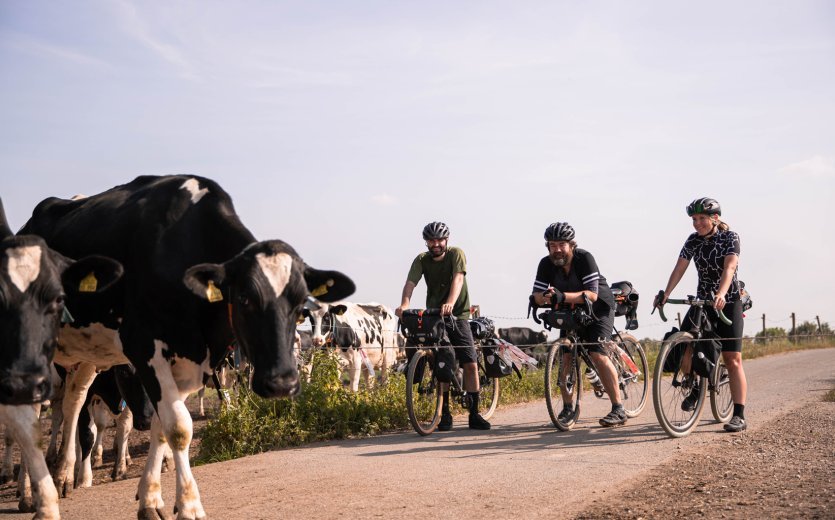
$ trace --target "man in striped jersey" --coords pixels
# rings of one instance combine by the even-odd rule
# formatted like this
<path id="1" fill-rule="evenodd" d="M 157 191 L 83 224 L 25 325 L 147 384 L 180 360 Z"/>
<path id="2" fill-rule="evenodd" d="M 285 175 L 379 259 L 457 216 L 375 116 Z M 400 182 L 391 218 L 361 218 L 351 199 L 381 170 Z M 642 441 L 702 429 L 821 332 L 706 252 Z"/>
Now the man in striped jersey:
<path id="1" fill-rule="evenodd" d="M 612 411 L 600 420 L 601 426 L 610 427 L 625 424 L 627 419 L 620 397 L 615 369 L 605 352 L 601 342 L 611 339 L 613 331 L 615 304 L 611 290 L 605 278 L 600 272 L 592 254 L 585 250 L 577 248 L 574 228 L 567 223 L 557 222 L 547 226 L 544 236 L 549 254 L 540 261 L 532 291 L 532 298 L 538 306 L 584 305 L 584 294 L 592 303 L 592 310 L 597 320 L 579 331 L 579 336 L 589 353 L 601 382 L 612 403 Z M 564 401 L 564 407 L 558 416 L 562 419 L 574 414 L 573 404 Z M 563 399 L 571 399 L 568 394 Z"/>

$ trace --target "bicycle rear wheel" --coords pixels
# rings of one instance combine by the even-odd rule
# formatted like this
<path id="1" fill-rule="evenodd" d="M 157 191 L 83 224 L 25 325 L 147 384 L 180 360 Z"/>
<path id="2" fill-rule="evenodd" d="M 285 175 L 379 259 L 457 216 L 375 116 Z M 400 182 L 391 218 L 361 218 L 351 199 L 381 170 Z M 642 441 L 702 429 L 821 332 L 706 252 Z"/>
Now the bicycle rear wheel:
<path id="1" fill-rule="evenodd" d="M 480 388 L 480 414 L 485 420 L 489 420 L 493 415 L 497 408 L 501 392 L 500 389 L 500 382 L 499 378 L 490 378 L 485 375 L 482 362 L 478 364 Z"/>
<path id="2" fill-rule="evenodd" d="M 696 427 L 703 408 L 707 387 L 706 382 L 692 372 L 684 377 L 680 372 L 681 354 L 688 345 L 692 346 L 694 338 L 689 332 L 677 332 L 662 344 L 656 362 L 653 379 L 653 399 L 655 411 L 659 423 L 668 435 L 672 437 L 682 437 L 687 435 Z M 695 408 L 691 411 L 682 410 L 682 402 L 689 396 L 692 391 L 698 392 Z"/>
<path id="3" fill-rule="evenodd" d="M 619 375 L 621 398 L 627 417 L 632 418 L 637 417 L 645 407 L 649 388 L 648 369 L 648 362 L 644 351 L 637 338 L 629 334 L 621 334 L 622 342 L 620 346 L 638 370 L 634 371 L 633 367 L 623 360 L 615 366 L 623 369 Z M 614 341 L 618 341 L 617 336 L 613 336 Z"/>
<path id="4" fill-rule="evenodd" d="M 440 384 L 434 374 L 434 357 L 431 352 L 419 348 L 409 363 L 406 386 L 406 402 L 409 419 L 416 432 L 423 436 L 429 435 L 437 428 L 441 414 L 441 403 L 442 397 Z"/>
<path id="5" fill-rule="evenodd" d="M 729 375 L 721 353 L 711 376 L 710 400 L 713 417 L 720 423 L 725 423 L 729 421 L 732 415 L 733 409 L 733 401 L 730 389 Z"/>
<path id="6" fill-rule="evenodd" d="M 565 341 L 556 341 L 549 349 L 545 371 L 545 394 L 548 411 L 551 419 L 555 426 L 562 431 L 568 431 L 573 427 L 580 415 L 580 398 L 582 390 L 582 383 L 577 346 Z M 573 407 L 574 413 L 561 419 L 559 415 L 564 406 L 564 402 L 569 402 Z M 562 346 L 567 346 L 568 354 L 562 355 Z M 562 396 L 569 396 L 568 400 L 564 401 Z"/>

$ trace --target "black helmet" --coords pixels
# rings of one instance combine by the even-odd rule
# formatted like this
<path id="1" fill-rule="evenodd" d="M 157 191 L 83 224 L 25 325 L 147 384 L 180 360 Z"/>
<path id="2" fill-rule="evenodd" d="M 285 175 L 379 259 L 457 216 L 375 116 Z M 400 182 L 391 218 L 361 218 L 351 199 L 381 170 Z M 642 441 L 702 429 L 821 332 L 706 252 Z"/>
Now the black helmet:
<path id="1" fill-rule="evenodd" d="M 707 197 L 704 197 L 693 200 L 686 208 L 688 216 L 692 216 L 696 214 L 717 215 L 721 215 L 721 206 L 717 200 Z"/>
<path id="2" fill-rule="evenodd" d="M 437 239 L 441 239 L 448 238 L 450 234 L 448 226 L 442 222 L 431 222 L 424 227 L 422 234 L 424 240 Z"/>
<path id="3" fill-rule="evenodd" d="M 549 225 L 545 230 L 544 237 L 547 241 L 570 241 L 574 239 L 575 235 L 575 231 L 573 227 L 567 223 L 563 222 L 556 222 Z"/>

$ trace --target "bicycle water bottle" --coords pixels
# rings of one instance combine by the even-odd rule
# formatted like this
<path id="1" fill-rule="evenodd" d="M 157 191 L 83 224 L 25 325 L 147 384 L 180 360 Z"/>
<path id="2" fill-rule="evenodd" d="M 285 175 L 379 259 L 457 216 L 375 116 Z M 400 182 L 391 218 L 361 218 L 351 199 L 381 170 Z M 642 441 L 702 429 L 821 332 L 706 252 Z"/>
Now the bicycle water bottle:
<path id="1" fill-rule="evenodd" d="M 591 384 L 595 390 L 599 391 L 603 391 L 603 386 L 596 371 L 590 367 L 586 367 L 585 375 L 587 379 Z"/>

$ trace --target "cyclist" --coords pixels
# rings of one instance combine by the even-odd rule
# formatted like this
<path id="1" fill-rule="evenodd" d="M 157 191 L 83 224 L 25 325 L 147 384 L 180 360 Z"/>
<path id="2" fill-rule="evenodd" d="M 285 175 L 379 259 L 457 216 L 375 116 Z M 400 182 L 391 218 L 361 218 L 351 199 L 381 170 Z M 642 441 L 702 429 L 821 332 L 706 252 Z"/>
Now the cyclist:
<path id="1" fill-rule="evenodd" d="M 663 305 L 684 274 L 692 259 L 695 263 L 698 274 L 697 299 L 713 299 L 715 309 L 723 310 L 733 324 L 727 325 L 716 319 L 715 331 L 722 339 L 722 357 L 728 371 L 731 394 L 734 404 L 733 417 L 724 427 L 725 431 L 736 432 L 745 430 L 747 426 L 744 416 L 744 406 L 746 401 L 747 383 L 742 363 L 743 308 L 740 299 L 740 284 L 737 278 L 737 271 L 740 252 L 740 240 L 738 234 L 730 230 L 729 225 L 721 220 L 721 206 L 714 198 L 702 197 L 691 202 L 686 209 L 696 231 L 687 238 L 665 289 L 662 301 L 655 301 L 656 305 Z M 698 400 L 699 389 L 697 386 L 680 406 L 686 411 L 693 411 Z M 683 373 L 689 373 L 693 350 L 689 346 L 682 359 L 681 369 Z M 682 330 L 690 330 L 694 327 L 691 314 L 697 311 L 692 307 L 682 324 Z"/>
<path id="2" fill-rule="evenodd" d="M 590 355 L 595 369 L 612 404 L 611 412 L 599 420 L 601 426 L 610 427 L 626 424 L 627 416 L 620 399 L 616 370 L 606 354 L 603 343 L 609 341 L 613 333 L 615 308 L 614 298 L 604 276 L 600 273 L 594 257 L 588 251 L 577 248 L 574 228 L 566 222 L 555 222 L 546 227 L 544 236 L 549 254 L 540 260 L 531 297 L 538 306 L 554 306 L 585 303 L 584 294 L 592 303 L 592 310 L 597 320 L 580 331 L 580 337 Z M 571 417 L 575 412 L 571 403 L 566 401 L 571 396 L 563 394 L 564 406 L 558 417 L 562 420 Z M 564 353 L 564 363 L 569 363 L 568 355 Z"/>
<path id="3" fill-rule="evenodd" d="M 421 277 L 425 278 L 427 286 L 426 308 L 441 308 L 441 315 L 454 316 L 454 324 L 445 322 L 447 334 L 464 373 L 464 389 L 471 395 L 469 415 L 469 428 L 479 430 L 489 430 L 491 426 L 478 412 L 479 402 L 479 381 L 477 363 L 477 355 L 468 321 L 470 309 L 470 303 L 466 278 L 466 259 L 463 251 L 456 247 L 447 247 L 450 233 L 448 226 L 442 222 L 431 222 L 424 227 L 422 232 L 428 251 L 420 254 L 415 258 L 409 271 L 402 293 L 401 305 L 396 309 L 396 315 L 401 316 L 403 310 L 408 309 L 413 291 Z M 449 384 L 443 384 L 442 416 L 437 429 L 448 432 L 452 427 L 452 416 L 450 412 L 450 401 Z"/>

